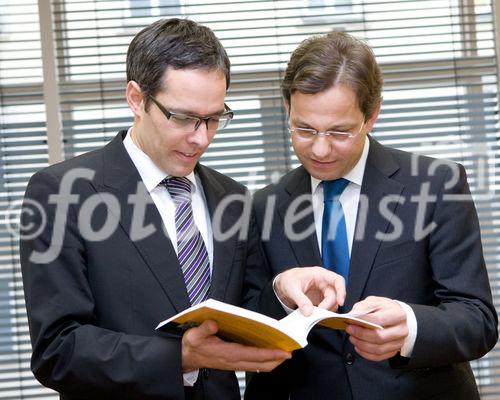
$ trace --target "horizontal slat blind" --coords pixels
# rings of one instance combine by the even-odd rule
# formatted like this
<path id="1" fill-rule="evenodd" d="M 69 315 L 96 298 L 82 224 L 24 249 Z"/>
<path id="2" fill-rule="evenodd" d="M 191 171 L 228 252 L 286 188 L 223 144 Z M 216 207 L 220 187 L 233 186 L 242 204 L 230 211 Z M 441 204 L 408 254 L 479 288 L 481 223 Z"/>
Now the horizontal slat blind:
<path id="1" fill-rule="evenodd" d="M 305 38 L 335 29 L 344 30 L 366 40 L 372 45 L 383 70 L 385 82 L 383 111 L 372 135 L 384 143 L 399 148 L 458 161 L 465 165 L 480 216 L 485 254 L 497 307 L 500 299 L 500 206 L 498 168 L 498 70 L 495 52 L 493 5 L 491 0 L 369 0 L 233 1 L 143 0 L 52 0 L 65 157 L 71 157 L 101 146 L 122 129 L 128 129 L 132 120 L 125 98 L 125 54 L 130 40 L 142 28 L 160 17 L 183 16 L 212 27 L 226 48 L 232 63 L 232 82 L 227 101 L 236 115 L 229 129 L 219 132 L 203 159 L 205 164 L 231 176 L 255 191 L 297 165 L 288 137 L 279 86 L 291 51 Z M 41 81 L 40 45 L 35 0 L 0 0 L 0 116 L 2 147 L 0 209 L 3 214 L 21 198 L 28 176 L 48 162 Z M 28 372 L 28 341 L 19 276 L 17 246 L 4 223 L 0 232 L 3 254 L 0 275 L 0 325 L 0 347 L 5 342 L 5 352 L 0 353 L 0 398 L 26 398 L 47 393 L 37 388 Z M 496 349 L 473 365 L 483 399 L 500 399 L 500 352 Z"/>
<path id="2" fill-rule="evenodd" d="M 43 98 L 41 51 L 37 2 L 33 0 L 0 0 L 0 169 L 1 173 L 0 178 L 0 398 L 16 400 L 23 398 L 54 398 L 50 391 L 40 386 L 31 373 L 30 368 L 30 359 L 31 351 L 20 271 L 18 248 L 18 213 L 27 180 L 34 172 L 48 164 L 45 118 L 45 108 Z"/>
<path id="3" fill-rule="evenodd" d="M 123 54 L 132 35 L 159 15 L 181 14 L 213 28 L 226 47 L 232 62 L 232 83 L 228 101 L 237 115 L 229 129 L 219 132 L 203 159 L 204 163 L 245 183 L 253 190 L 276 178 L 297 164 L 289 143 L 278 85 L 290 53 L 300 41 L 311 35 L 335 29 L 345 30 L 367 40 L 373 47 L 384 73 L 385 84 L 383 112 L 373 134 L 384 143 L 409 150 L 463 162 L 468 170 L 471 186 L 476 196 L 483 229 L 484 247 L 495 293 L 499 293 L 498 276 L 500 267 L 495 255 L 499 253 L 498 225 L 492 217 L 498 214 L 497 179 L 495 173 L 498 155 L 497 68 L 495 54 L 491 1 L 429 1 L 190 1 L 166 7 L 152 1 L 157 7 L 147 8 L 149 2 L 130 2 L 130 9 L 121 9 L 126 21 L 112 13 L 113 7 L 124 2 L 78 2 L 61 2 L 67 8 L 57 16 L 63 40 L 59 43 L 61 62 L 60 74 L 64 99 L 66 149 L 69 155 L 88 150 L 108 139 L 120 127 L 126 128 L 130 120 L 123 98 Z M 496 351 L 474 365 L 484 398 L 495 396 Z M 82 7 L 89 13 L 81 14 Z M 98 45 L 88 47 L 92 41 Z M 86 89 L 82 94 L 77 88 Z"/>

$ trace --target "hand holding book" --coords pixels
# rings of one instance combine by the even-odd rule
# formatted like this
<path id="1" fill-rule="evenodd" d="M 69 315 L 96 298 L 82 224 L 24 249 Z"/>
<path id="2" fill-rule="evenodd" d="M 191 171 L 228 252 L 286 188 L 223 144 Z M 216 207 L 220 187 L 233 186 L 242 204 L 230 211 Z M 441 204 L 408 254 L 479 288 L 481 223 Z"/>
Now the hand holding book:
<path id="1" fill-rule="evenodd" d="M 366 318 L 384 326 L 384 331 L 374 331 L 351 325 L 346 329 L 349 336 L 349 340 L 354 346 L 357 353 L 364 358 L 373 361 L 380 361 L 392 358 L 398 353 L 405 357 L 410 357 L 416 336 L 416 328 L 409 330 L 408 319 L 411 315 L 406 313 L 401 303 L 389 298 L 373 296 L 370 296 L 365 299 L 355 304 L 352 310 L 359 310 L 370 308 L 374 311 Z"/>
<path id="2" fill-rule="evenodd" d="M 291 353 L 278 349 L 257 348 L 257 347 L 243 345 L 238 343 L 226 341 L 217 336 L 218 332 L 218 327 L 215 321 L 210 320 L 206 320 L 199 326 L 193 327 L 185 332 L 182 337 L 181 356 L 183 373 L 194 371 L 203 368 L 208 368 L 222 370 L 255 371 L 260 371 L 267 372 L 272 370 L 287 359 L 291 358 Z"/>

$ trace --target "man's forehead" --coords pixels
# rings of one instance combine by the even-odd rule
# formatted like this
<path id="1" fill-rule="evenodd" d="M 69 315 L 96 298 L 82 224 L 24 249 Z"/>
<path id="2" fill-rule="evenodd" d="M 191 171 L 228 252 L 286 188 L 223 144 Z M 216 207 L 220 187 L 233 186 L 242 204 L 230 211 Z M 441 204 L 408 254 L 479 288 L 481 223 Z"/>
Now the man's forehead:
<path id="1" fill-rule="evenodd" d="M 225 73 L 222 69 L 218 68 L 191 67 L 179 68 L 175 68 L 171 66 L 167 66 L 162 75 L 161 82 L 161 86 L 163 90 L 167 90 L 170 83 L 171 84 L 178 79 L 182 79 L 181 77 L 185 75 L 188 79 L 191 74 L 202 75 L 206 75 L 207 79 L 213 80 L 213 77 L 216 76 L 224 80 L 224 83 L 227 87 L 227 79 Z"/>

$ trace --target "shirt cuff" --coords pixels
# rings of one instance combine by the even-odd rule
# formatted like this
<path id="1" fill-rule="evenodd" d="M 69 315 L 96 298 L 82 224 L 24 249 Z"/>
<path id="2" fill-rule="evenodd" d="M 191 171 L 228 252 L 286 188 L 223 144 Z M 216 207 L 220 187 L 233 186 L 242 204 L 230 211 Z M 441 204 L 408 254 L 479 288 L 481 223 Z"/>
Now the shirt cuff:
<path id="1" fill-rule="evenodd" d="M 198 378 L 199 374 L 199 370 L 195 370 L 183 374 L 183 378 L 184 386 L 186 386 L 190 387 L 194 386 Z"/>
<path id="2" fill-rule="evenodd" d="M 409 332 L 400 351 L 400 356 L 410 358 L 415 344 L 417 333 L 417 322 L 415 314 L 412 308 L 407 304 L 401 301 L 395 300 L 404 310 L 406 314 L 408 330 Z"/>
<path id="3" fill-rule="evenodd" d="M 273 280 L 272 285 L 274 293 L 276 297 L 287 314 L 287 315 L 295 311 L 283 303 L 277 294 L 275 288 L 275 283 L 278 276 L 278 274 Z"/>

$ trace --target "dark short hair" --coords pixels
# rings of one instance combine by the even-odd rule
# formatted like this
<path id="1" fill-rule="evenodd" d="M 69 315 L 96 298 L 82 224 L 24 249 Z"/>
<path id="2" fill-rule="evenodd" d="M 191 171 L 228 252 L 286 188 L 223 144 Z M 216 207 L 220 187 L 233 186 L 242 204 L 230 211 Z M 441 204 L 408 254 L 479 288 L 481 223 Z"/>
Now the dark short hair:
<path id="1" fill-rule="evenodd" d="M 316 94 L 337 85 L 345 85 L 349 87 L 356 93 L 359 107 L 366 119 L 370 117 L 382 99 L 381 95 L 383 83 L 381 72 L 371 48 L 364 42 L 346 33 L 334 31 L 324 35 L 311 37 L 303 41 L 293 53 L 287 67 L 281 87 L 283 97 L 289 106 L 291 95 L 296 91 L 306 94 Z"/>
<path id="2" fill-rule="evenodd" d="M 155 96 L 162 86 L 164 73 L 168 67 L 175 69 L 197 69 L 220 70 L 224 73 L 226 80 L 226 89 L 230 84 L 230 61 L 224 48 L 213 32 L 208 28 L 187 19 L 172 18 L 158 20 L 140 31 L 133 39 L 128 48 L 126 66 L 127 82 L 132 80 L 138 83 L 145 96 L 145 107 L 147 111 L 149 103 L 149 96 Z"/>

